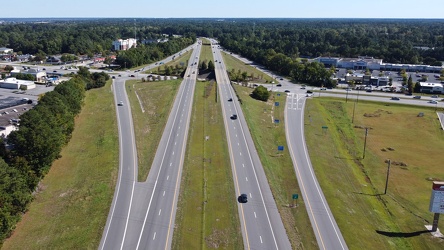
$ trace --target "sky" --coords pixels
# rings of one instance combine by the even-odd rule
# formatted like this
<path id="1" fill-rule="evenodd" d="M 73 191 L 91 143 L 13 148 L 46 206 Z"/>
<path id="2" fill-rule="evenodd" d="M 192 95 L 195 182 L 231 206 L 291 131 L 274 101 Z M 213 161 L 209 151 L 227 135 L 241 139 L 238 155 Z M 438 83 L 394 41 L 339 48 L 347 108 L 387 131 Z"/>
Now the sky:
<path id="1" fill-rule="evenodd" d="M 6 1 L 2 6 L 19 4 L 14 8 L 7 8 L 0 12 L 0 18 L 17 18 L 62 17 L 101 17 L 120 18 L 124 17 L 141 18 L 440 18 L 444 18 L 444 0 L 333 0 L 31 0 L 30 0 L 19 0 L 17 3 L 13 1 Z"/>

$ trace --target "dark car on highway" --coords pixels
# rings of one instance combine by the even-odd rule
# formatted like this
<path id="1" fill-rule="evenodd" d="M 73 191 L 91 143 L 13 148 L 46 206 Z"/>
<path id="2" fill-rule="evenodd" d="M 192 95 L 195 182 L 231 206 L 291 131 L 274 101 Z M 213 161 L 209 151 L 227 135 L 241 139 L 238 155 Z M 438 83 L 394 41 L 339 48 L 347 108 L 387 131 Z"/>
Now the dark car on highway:
<path id="1" fill-rule="evenodd" d="M 241 194 L 238 198 L 238 202 L 241 203 L 247 203 L 248 201 L 248 196 L 245 194 Z"/>
<path id="2" fill-rule="evenodd" d="M 230 118 L 230 119 L 235 120 L 237 119 L 237 114 L 233 114 Z"/>

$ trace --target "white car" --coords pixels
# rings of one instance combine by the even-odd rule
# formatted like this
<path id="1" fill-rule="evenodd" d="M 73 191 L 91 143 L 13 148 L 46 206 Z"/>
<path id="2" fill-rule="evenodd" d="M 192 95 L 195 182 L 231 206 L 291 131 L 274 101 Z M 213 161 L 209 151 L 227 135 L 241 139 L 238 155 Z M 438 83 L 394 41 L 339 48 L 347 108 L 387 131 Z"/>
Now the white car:
<path id="1" fill-rule="evenodd" d="M 438 102 L 434 100 L 431 100 L 427 103 L 435 104 L 439 103 Z"/>

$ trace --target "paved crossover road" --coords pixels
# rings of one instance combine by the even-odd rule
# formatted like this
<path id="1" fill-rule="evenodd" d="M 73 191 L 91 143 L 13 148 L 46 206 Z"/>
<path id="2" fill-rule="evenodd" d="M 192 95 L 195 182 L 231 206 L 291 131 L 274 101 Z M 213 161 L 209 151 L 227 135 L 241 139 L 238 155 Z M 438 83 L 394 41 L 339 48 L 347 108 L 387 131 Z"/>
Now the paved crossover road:
<path id="1" fill-rule="evenodd" d="M 314 173 L 306 147 L 304 135 L 304 116 L 305 94 L 288 94 L 285 113 L 285 122 L 287 142 L 292 159 L 298 181 L 310 220 L 320 249 L 330 249 L 335 250 L 344 249 L 348 249 L 340 231 L 332 214 Z"/>
<path id="2" fill-rule="evenodd" d="M 154 159 L 147 181 L 142 183 L 137 182 L 137 160 L 134 142 L 134 136 L 131 115 L 126 96 L 123 80 L 117 79 L 114 84 L 116 102 L 123 100 L 123 106 L 119 106 L 117 111 L 120 135 L 120 167 L 119 178 L 115 194 L 99 249 L 171 249 L 171 244 L 182 169 L 194 92 L 195 74 L 190 73 L 197 70 L 197 64 L 188 68 L 186 75 L 190 74 L 190 78 L 186 76 L 180 87 Z M 200 53 L 200 46 L 196 46 L 192 54 L 192 58 L 197 61 Z"/>
<path id="3" fill-rule="evenodd" d="M 239 216 L 241 220 L 241 224 L 245 249 L 292 249 L 286 233 L 260 161 L 240 107 L 227 75 L 221 54 L 217 47 L 213 46 L 213 53 L 215 61 L 215 69 L 220 99 L 222 107 L 233 173 L 233 177 L 237 194 L 245 193 L 248 197 L 248 203 L 238 203 Z M 237 119 L 230 119 L 233 114 L 237 114 Z M 237 202 L 237 197 L 233 197 L 233 202 Z M 229 97 L 234 100 L 228 101 Z"/>

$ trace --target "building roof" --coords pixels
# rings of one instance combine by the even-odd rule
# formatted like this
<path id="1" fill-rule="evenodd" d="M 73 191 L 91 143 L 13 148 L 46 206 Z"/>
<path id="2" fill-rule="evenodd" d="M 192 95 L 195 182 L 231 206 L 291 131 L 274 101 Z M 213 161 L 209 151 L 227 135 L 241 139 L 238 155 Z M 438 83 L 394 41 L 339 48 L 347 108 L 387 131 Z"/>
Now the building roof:
<path id="1" fill-rule="evenodd" d="M 13 50 L 14 49 L 4 47 L 0 47 L 0 52 L 9 51 L 9 50 Z"/>
<path id="2" fill-rule="evenodd" d="M 444 84 L 438 83 L 422 82 L 421 82 L 420 81 L 420 86 L 423 87 L 441 87 L 442 89 L 443 85 Z"/>
<path id="3" fill-rule="evenodd" d="M 14 77 L 9 77 L 4 80 L 0 80 L 0 84 L 5 83 L 10 84 L 14 84 L 29 85 L 33 85 L 34 83 L 33 81 L 21 80 L 17 79 Z"/>

